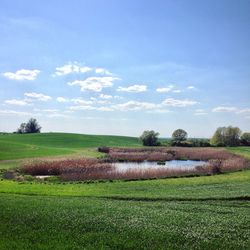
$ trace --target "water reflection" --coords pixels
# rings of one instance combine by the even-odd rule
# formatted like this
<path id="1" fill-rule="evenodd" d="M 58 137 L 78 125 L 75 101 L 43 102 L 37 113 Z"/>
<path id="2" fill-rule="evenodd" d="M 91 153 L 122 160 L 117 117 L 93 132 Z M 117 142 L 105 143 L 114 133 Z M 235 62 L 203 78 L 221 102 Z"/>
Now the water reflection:
<path id="1" fill-rule="evenodd" d="M 144 169 L 142 170 L 151 169 L 165 168 L 172 169 L 186 169 L 190 170 L 193 169 L 198 166 L 203 166 L 207 164 L 208 163 L 204 161 L 184 160 L 170 160 L 172 161 L 160 162 L 162 163 L 156 162 L 151 162 L 147 161 L 136 163 L 138 162 L 120 162 L 112 163 L 116 170 L 122 172 L 122 171 L 126 171 L 130 169 Z"/>

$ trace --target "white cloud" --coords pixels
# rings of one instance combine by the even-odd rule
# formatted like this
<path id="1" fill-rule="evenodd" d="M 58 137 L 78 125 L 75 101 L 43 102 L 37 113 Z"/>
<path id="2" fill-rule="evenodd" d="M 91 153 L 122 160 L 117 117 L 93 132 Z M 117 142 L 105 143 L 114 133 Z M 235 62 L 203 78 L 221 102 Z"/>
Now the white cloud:
<path id="1" fill-rule="evenodd" d="M 22 100 L 12 99 L 10 100 L 6 100 L 5 103 L 7 104 L 21 106 L 26 106 L 31 104 L 26 101 L 27 100 Z"/>
<path id="2" fill-rule="evenodd" d="M 88 105 L 79 105 L 75 106 L 70 106 L 69 109 L 72 110 L 95 110 L 96 108 L 92 106 Z"/>
<path id="3" fill-rule="evenodd" d="M 31 98 L 35 100 L 42 101 L 47 101 L 53 98 L 50 98 L 52 97 L 39 93 L 32 92 L 28 93 L 23 94 L 27 97 Z"/>
<path id="4" fill-rule="evenodd" d="M 68 64 L 69 65 L 65 65 L 61 67 L 57 67 L 56 70 L 55 74 L 59 76 L 64 75 L 66 75 L 72 73 L 73 71 L 72 65 Z"/>
<path id="5" fill-rule="evenodd" d="M 181 93 L 181 90 L 176 89 L 178 90 L 174 90 L 171 92 L 176 93 Z"/>
<path id="6" fill-rule="evenodd" d="M 93 104 L 93 101 L 87 100 L 81 99 L 83 98 L 73 98 L 75 99 L 71 99 L 71 100 L 74 104 L 87 105 Z"/>
<path id="7" fill-rule="evenodd" d="M 220 106 L 218 107 L 217 107 L 213 109 L 212 108 L 212 112 L 236 112 L 237 110 L 237 108 L 235 107 L 228 107 L 224 106 Z"/>
<path id="8" fill-rule="evenodd" d="M 174 86 L 173 85 L 169 85 L 168 87 L 157 88 L 156 91 L 160 93 L 167 93 L 173 90 Z"/>
<path id="9" fill-rule="evenodd" d="M 165 99 L 162 103 L 163 105 L 175 107 L 182 107 L 191 106 L 197 104 L 198 102 L 193 100 L 183 99 L 185 100 L 180 100 L 172 98 L 169 98 Z"/>
<path id="10" fill-rule="evenodd" d="M 110 104 L 111 102 L 107 100 L 99 100 L 97 101 L 96 102 L 96 103 L 101 104 Z"/>
<path id="11" fill-rule="evenodd" d="M 147 91 L 147 86 L 145 85 L 136 85 L 138 84 L 127 87 L 118 87 L 117 91 L 128 92 L 134 92 L 136 93 L 143 92 Z"/>
<path id="12" fill-rule="evenodd" d="M 82 67 L 74 63 L 74 64 L 69 63 L 69 64 L 64 65 L 60 67 L 56 67 L 56 70 L 55 75 L 59 76 L 66 75 L 73 73 L 85 73 L 92 70 L 92 68 L 86 66 Z"/>
<path id="13" fill-rule="evenodd" d="M 113 81 L 118 80 L 119 80 L 119 78 L 110 76 L 109 77 L 105 76 L 103 77 L 88 77 L 87 79 L 83 80 L 77 80 L 68 83 L 70 86 L 77 85 L 81 87 L 81 91 L 83 91 L 87 90 L 97 92 L 101 92 L 103 88 L 110 87 L 114 86 L 113 85 Z"/>
<path id="14" fill-rule="evenodd" d="M 69 63 L 64 65 L 60 67 L 56 67 L 56 71 L 54 75 L 58 76 L 69 75 L 67 74 L 78 73 L 86 73 L 91 71 L 97 74 L 105 75 L 110 76 L 113 74 L 105 68 L 94 68 L 86 66 L 80 66 L 78 62 L 73 62 L 75 63 Z"/>
<path id="15" fill-rule="evenodd" d="M 113 98 L 112 95 L 109 95 L 101 94 L 98 96 L 102 99 L 112 99 Z"/>
<path id="16" fill-rule="evenodd" d="M 121 111 L 125 111 L 134 110 L 132 111 L 141 110 L 148 110 L 152 109 L 159 108 L 159 105 L 157 104 L 145 102 L 131 101 L 128 102 L 120 104 L 114 105 L 113 108 Z"/>
<path id="17" fill-rule="evenodd" d="M 29 112 L 16 111 L 12 110 L 0 110 L 0 115 L 8 115 L 23 116 L 32 116 L 33 114 Z"/>
<path id="18" fill-rule="evenodd" d="M 107 112 L 111 111 L 114 111 L 114 109 L 109 107 L 99 107 L 95 110 L 102 111 L 109 111 Z"/>
<path id="19" fill-rule="evenodd" d="M 63 97 L 57 97 L 56 99 L 57 101 L 62 103 L 67 102 L 68 102 L 68 99 L 67 99 Z"/>
<path id="20" fill-rule="evenodd" d="M 34 80 L 38 77 L 37 76 L 40 72 L 40 70 L 34 70 L 20 69 L 22 70 L 18 70 L 15 72 L 7 72 L 3 73 L 3 77 L 4 76 L 7 78 L 14 80 Z"/>
<path id="21" fill-rule="evenodd" d="M 40 111 L 42 111 L 48 113 L 54 113 L 60 111 L 57 109 L 44 109 Z"/>
<path id="22" fill-rule="evenodd" d="M 95 71 L 97 74 L 110 75 L 111 75 L 113 74 L 109 71 L 103 68 L 96 68 Z"/>
<path id="23" fill-rule="evenodd" d="M 50 113 L 52 114 L 48 114 L 47 117 L 54 118 L 70 118 L 70 116 L 64 114 L 58 113 Z"/>
<path id="24" fill-rule="evenodd" d="M 146 112 L 149 113 L 154 113 L 152 114 L 156 113 L 160 114 L 171 113 L 172 111 L 166 109 L 162 109 L 158 108 L 160 109 L 154 109 Z"/>
<path id="25" fill-rule="evenodd" d="M 87 66 L 83 67 L 79 67 L 78 70 L 79 72 L 84 73 L 88 72 L 92 70 L 93 69 Z"/>
<path id="26" fill-rule="evenodd" d="M 194 115 L 200 116 L 201 115 L 207 115 L 208 113 L 203 109 L 196 109 Z"/>
<path id="27" fill-rule="evenodd" d="M 250 113 L 250 108 L 245 108 L 247 109 L 242 109 L 237 112 L 240 114 Z"/>
<path id="28" fill-rule="evenodd" d="M 187 89 L 192 90 L 197 89 L 193 86 L 188 86 Z"/>

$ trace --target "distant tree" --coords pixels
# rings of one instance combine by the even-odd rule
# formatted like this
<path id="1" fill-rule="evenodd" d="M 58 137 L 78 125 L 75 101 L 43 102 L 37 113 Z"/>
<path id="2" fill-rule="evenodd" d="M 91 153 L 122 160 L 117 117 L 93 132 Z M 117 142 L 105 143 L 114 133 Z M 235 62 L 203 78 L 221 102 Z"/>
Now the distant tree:
<path id="1" fill-rule="evenodd" d="M 40 133 L 41 128 L 37 121 L 35 120 L 37 119 L 31 118 L 30 119 L 26 124 L 25 129 L 26 134 L 27 133 Z"/>
<path id="2" fill-rule="evenodd" d="M 140 136 L 140 140 L 141 140 L 144 146 L 155 146 L 159 145 L 158 139 L 159 133 L 152 130 L 151 131 L 147 130 L 149 131 L 144 131 L 142 135 Z"/>
<path id="3" fill-rule="evenodd" d="M 240 139 L 241 131 L 238 127 L 234 127 L 230 126 L 228 127 L 221 127 L 217 128 L 217 129 L 210 141 L 211 144 L 215 146 L 236 146 L 240 144 Z"/>
<path id="4" fill-rule="evenodd" d="M 41 129 L 41 128 L 37 121 L 35 120 L 37 119 L 32 118 L 26 123 L 21 123 L 20 127 L 17 129 L 17 133 L 23 134 L 26 133 L 40 133 Z"/>
<path id="5" fill-rule="evenodd" d="M 250 146 L 250 132 L 246 132 L 242 134 L 240 140 L 241 138 L 241 142 L 243 145 Z"/>
<path id="6" fill-rule="evenodd" d="M 172 135 L 172 141 L 179 143 L 180 142 L 187 140 L 188 135 L 186 131 L 182 129 L 178 129 L 174 131 Z"/>
<path id="7" fill-rule="evenodd" d="M 26 123 L 21 123 L 20 127 L 17 129 L 17 133 L 21 134 L 25 133 L 25 131 Z"/>

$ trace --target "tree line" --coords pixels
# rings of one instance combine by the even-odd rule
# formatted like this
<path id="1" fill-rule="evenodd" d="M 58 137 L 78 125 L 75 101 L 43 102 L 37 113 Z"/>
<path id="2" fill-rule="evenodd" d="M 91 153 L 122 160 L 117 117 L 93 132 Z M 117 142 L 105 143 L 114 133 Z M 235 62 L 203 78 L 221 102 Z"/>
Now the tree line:
<path id="1" fill-rule="evenodd" d="M 194 147 L 222 146 L 237 146 L 241 145 L 250 146 L 250 132 L 241 133 L 243 132 L 237 127 L 227 126 L 229 127 L 221 127 L 217 128 L 214 134 L 211 139 L 206 139 L 188 138 L 188 133 L 182 129 L 178 129 L 173 132 L 171 139 L 167 141 L 159 140 L 159 133 L 154 131 L 155 130 L 150 130 L 144 131 L 140 138 L 140 139 L 144 146 L 157 146 L 162 145 Z M 41 127 L 38 123 L 36 119 L 30 118 L 27 123 L 21 123 L 20 126 L 15 133 L 21 134 L 32 133 L 41 133 Z"/>
<path id="2" fill-rule="evenodd" d="M 196 147 L 220 146 L 237 146 L 241 145 L 250 146 L 250 133 L 248 132 L 242 133 L 238 127 L 227 126 L 229 127 L 218 127 L 211 139 L 200 139 L 192 138 L 188 139 L 188 133 L 182 129 L 178 129 L 173 132 L 170 140 L 162 140 L 160 141 L 158 137 L 159 133 L 152 130 L 148 130 L 143 132 L 143 134 L 139 137 L 144 146 L 153 146 L 166 145 L 166 144 L 171 146 Z"/>

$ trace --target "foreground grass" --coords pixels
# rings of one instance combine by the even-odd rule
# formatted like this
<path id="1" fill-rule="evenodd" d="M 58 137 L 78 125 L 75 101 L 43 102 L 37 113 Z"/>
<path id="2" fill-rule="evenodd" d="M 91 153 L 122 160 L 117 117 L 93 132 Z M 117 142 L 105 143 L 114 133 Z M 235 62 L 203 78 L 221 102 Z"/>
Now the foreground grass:
<path id="1" fill-rule="evenodd" d="M 122 181 L 99 183 L 81 183 L 53 184 L 5 181 L 0 181 L 0 249 L 249 249 L 250 226 L 250 170 L 234 173 L 214 176 L 126 182 Z"/>
<path id="2" fill-rule="evenodd" d="M 205 202 L 179 201 L 132 201 L 71 197 L 57 197 L 6 195 L 0 195 L 0 217 L 1 221 L 0 228 L 1 233 L 0 244 L 0 249 L 247 249 L 249 236 L 248 230 L 250 221 L 249 216 L 250 203 L 239 201 L 209 201 Z"/>
<path id="3" fill-rule="evenodd" d="M 26 158 L 33 157 L 43 157 L 63 155 L 72 154 L 81 154 L 85 155 L 84 149 L 89 148 L 95 148 L 101 146 L 115 146 L 132 147 L 141 146 L 136 137 L 114 136 L 90 135 L 73 134 L 63 133 L 42 133 L 40 134 L 14 134 L 0 135 L 0 160 L 9 160 Z"/>

